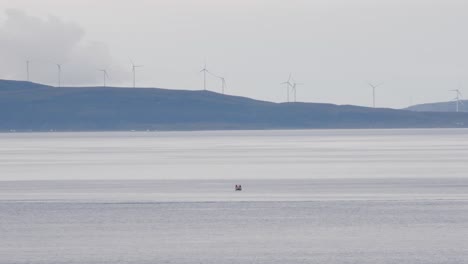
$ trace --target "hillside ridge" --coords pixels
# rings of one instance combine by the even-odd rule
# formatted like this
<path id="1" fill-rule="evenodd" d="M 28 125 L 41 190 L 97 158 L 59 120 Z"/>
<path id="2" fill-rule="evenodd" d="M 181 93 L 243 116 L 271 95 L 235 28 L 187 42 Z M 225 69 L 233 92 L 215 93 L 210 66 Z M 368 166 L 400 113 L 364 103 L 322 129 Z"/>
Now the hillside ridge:
<path id="1" fill-rule="evenodd" d="M 136 130 L 213 130 L 236 129 L 312 129 L 335 128 L 419 128 L 442 127 L 468 127 L 468 113 L 431 113 L 392 109 L 366 107 L 350 105 L 338 105 L 322 103 L 275 103 L 238 96 L 225 95 L 209 91 L 175 90 L 156 88 L 79 87 L 57 87 L 21 81 L 0 80 L 0 131 L 113 131 Z"/>

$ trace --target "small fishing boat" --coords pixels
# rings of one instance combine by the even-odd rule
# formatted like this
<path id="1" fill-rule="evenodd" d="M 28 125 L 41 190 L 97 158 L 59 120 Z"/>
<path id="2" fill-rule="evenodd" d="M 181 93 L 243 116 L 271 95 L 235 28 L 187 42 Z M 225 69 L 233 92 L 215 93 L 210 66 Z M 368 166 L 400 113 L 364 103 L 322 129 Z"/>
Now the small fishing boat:
<path id="1" fill-rule="evenodd" d="M 242 186 L 240 185 L 236 185 L 235 187 L 235 191 L 242 191 Z"/>

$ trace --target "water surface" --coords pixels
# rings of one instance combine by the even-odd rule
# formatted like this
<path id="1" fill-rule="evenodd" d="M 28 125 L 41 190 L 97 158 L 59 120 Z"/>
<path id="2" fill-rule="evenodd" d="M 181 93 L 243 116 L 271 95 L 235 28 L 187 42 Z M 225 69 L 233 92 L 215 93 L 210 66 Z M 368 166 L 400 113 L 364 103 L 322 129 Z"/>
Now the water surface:
<path id="1" fill-rule="evenodd" d="M 466 263 L 468 254 L 468 130 L 353 130 L 193 132 L 0 134 L 0 263 L 97 263 L 126 263 L 130 264 L 163 263 L 292 263 Z M 234 184 L 243 184 L 244 192 L 233 192 Z"/>

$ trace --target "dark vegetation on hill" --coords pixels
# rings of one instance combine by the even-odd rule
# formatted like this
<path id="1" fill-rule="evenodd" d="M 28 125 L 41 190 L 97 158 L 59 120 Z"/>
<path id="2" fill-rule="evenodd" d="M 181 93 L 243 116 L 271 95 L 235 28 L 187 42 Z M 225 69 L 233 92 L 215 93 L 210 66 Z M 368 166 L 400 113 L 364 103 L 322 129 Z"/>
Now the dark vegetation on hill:
<path id="1" fill-rule="evenodd" d="M 434 113 L 389 109 L 377 109 L 347 105 L 339 105 L 316 103 L 275 103 L 255 100 L 243 97 L 224 95 L 207 91 L 190 91 L 149 88 L 77 87 L 58 88 L 29 82 L 0 80 L 0 131 L 78 131 L 143 130 L 210 130 L 233 129 L 299 129 L 322 128 L 419 128 L 442 127 L 468 127 L 468 113 Z"/>
<path id="2" fill-rule="evenodd" d="M 440 102 L 432 103 L 420 104 L 408 107 L 407 110 L 422 112 L 456 112 L 456 104 L 455 100 L 450 102 Z M 468 112 L 468 100 L 461 101 L 459 105 L 459 112 Z"/>

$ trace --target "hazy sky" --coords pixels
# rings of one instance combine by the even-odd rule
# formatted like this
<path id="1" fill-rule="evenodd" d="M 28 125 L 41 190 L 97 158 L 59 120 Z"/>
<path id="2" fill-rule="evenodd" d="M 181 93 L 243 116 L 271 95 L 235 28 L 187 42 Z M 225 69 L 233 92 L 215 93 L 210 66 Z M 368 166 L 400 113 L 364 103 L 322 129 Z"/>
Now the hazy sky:
<path id="1" fill-rule="evenodd" d="M 413 103 L 449 100 L 455 97 L 447 90 L 461 87 L 468 94 L 468 60 L 468 35 L 465 30 L 468 23 L 468 1 L 434 0 L 213 0 L 0 0 L 0 78 L 25 79 L 25 60 L 31 60 L 31 80 L 53 85 L 57 83 L 55 63 L 63 63 L 63 85 L 102 85 L 102 77 L 99 68 L 107 68 L 110 76 L 109 85 L 131 86 L 130 56 L 137 64 L 145 65 L 136 72 L 138 86 L 178 89 L 202 89 L 203 78 L 200 72 L 205 59 L 209 70 L 226 78 L 228 87 L 226 93 L 274 101 L 285 101 L 286 89 L 279 84 L 286 80 L 290 72 L 297 81 L 305 84 L 298 87 L 298 101 L 325 102 L 344 104 L 372 105 L 372 94 L 367 82 L 384 83 L 377 91 L 377 105 L 385 107 L 403 107 Z M 209 90 L 220 91 L 221 81 L 210 77 L 208 83 Z"/>

